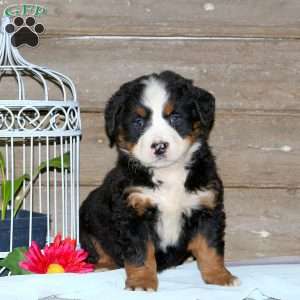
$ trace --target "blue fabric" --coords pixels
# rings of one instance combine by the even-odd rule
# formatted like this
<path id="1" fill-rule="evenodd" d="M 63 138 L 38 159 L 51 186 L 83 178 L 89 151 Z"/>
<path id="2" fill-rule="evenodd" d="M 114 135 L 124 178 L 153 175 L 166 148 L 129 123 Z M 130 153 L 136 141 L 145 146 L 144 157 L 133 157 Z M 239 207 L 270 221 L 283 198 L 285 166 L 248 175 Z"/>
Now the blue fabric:
<path id="1" fill-rule="evenodd" d="M 114 271 L 83 274 L 68 274 L 34 275 L 15 276 L 0 278 L 0 300 L 38 300 L 44 298 L 48 300 L 63 299 L 98 300 L 123 300 L 130 299 L 181 300 L 241 300 L 245 299 L 266 300 L 271 298 L 283 300 L 300 300 L 300 265 L 296 264 L 278 265 L 240 266 L 229 267 L 230 271 L 235 275 L 239 277 L 242 283 L 240 287 L 223 287 L 208 285 L 204 284 L 194 261 L 159 274 L 159 291 L 151 293 L 143 292 L 132 292 L 124 290 L 125 273 L 123 269 Z"/>

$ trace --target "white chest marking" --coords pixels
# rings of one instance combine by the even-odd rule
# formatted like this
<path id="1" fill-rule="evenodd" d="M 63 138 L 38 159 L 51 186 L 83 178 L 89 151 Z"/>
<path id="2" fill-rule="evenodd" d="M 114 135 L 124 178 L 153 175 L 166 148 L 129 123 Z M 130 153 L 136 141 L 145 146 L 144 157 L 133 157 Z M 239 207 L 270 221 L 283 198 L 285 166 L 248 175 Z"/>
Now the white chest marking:
<path id="1" fill-rule="evenodd" d="M 160 245 L 161 249 L 165 250 L 167 246 L 175 245 L 177 242 L 182 230 L 183 222 L 183 215 L 189 216 L 193 209 L 199 208 L 201 205 L 201 197 L 206 195 L 208 191 L 199 191 L 196 193 L 190 193 L 186 192 L 184 185 L 188 171 L 184 168 L 182 163 L 178 163 L 166 168 L 156 169 L 154 172 L 154 181 L 159 182 L 163 182 L 159 187 L 154 190 L 147 188 L 142 188 L 142 192 L 148 196 L 149 196 L 154 205 L 158 206 L 159 212 L 159 218 L 156 226 L 156 230 L 161 240 Z"/>

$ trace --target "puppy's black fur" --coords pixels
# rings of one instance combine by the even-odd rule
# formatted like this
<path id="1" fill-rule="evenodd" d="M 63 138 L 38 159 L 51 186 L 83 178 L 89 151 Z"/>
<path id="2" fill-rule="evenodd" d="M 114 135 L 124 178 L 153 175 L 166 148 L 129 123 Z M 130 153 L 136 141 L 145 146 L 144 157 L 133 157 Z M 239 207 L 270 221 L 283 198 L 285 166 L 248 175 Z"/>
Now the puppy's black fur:
<path id="1" fill-rule="evenodd" d="M 91 192 L 82 205 L 80 211 L 80 236 L 81 246 L 89 252 L 89 261 L 96 264 L 101 258 L 94 241 L 96 240 L 104 251 L 115 263 L 115 267 L 123 267 L 127 263 L 138 266 L 143 266 L 147 257 L 147 243 L 151 240 L 155 249 L 155 257 L 158 271 L 181 264 L 190 256 L 194 254 L 189 249 L 190 242 L 196 237 L 200 235 L 217 257 L 223 258 L 224 252 L 224 240 L 225 214 L 223 208 L 223 185 L 217 173 L 215 160 L 207 141 L 214 123 L 215 101 L 214 97 L 206 91 L 194 86 L 191 80 L 186 79 L 171 71 L 166 71 L 159 74 L 152 74 L 148 76 L 143 76 L 121 86 L 108 102 L 105 112 L 106 131 L 111 145 L 117 145 L 118 159 L 115 167 L 108 173 L 100 187 Z M 146 208 L 142 215 L 138 214 L 134 208 L 128 205 L 128 197 L 127 188 L 137 186 L 158 189 L 163 182 L 154 182 L 153 177 L 153 168 L 144 166 L 141 162 L 122 150 L 119 143 L 121 133 L 123 144 L 126 140 L 126 145 L 135 145 L 146 128 L 140 131 L 133 125 L 134 113 L 134 108 L 139 104 L 144 87 L 144 80 L 151 76 L 164 83 L 176 112 L 184 116 L 180 124 L 171 124 L 183 138 L 189 136 L 193 130 L 193 123 L 198 122 L 201 128 L 193 136 L 193 143 L 198 142 L 201 146 L 194 152 L 190 161 L 186 167 L 189 171 L 183 186 L 188 193 L 209 189 L 214 191 L 215 198 L 213 207 L 200 206 L 189 215 L 182 214 L 182 229 L 176 244 L 169 246 L 165 249 L 161 249 L 160 240 L 156 227 L 160 214 L 159 210 L 155 205 Z M 145 108 L 145 120 L 152 114 Z M 229 278 L 225 283 L 216 281 L 217 284 L 231 284 Z"/>

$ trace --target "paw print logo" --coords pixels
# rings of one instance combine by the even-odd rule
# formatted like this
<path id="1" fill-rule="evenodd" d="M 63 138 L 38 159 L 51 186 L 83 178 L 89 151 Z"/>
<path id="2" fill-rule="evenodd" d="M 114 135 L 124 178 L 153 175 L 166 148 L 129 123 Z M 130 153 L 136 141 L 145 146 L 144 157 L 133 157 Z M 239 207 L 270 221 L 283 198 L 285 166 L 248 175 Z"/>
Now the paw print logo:
<path id="1" fill-rule="evenodd" d="M 37 46 L 39 41 L 39 37 L 38 34 L 40 34 L 44 32 L 44 26 L 38 22 L 37 25 L 35 20 L 31 15 L 24 20 L 22 17 L 18 17 L 14 18 L 13 23 L 8 23 L 10 24 L 6 25 L 5 29 L 7 33 L 13 33 L 11 37 L 11 42 L 14 47 L 18 47 L 22 45 L 27 45 L 33 47 Z"/>

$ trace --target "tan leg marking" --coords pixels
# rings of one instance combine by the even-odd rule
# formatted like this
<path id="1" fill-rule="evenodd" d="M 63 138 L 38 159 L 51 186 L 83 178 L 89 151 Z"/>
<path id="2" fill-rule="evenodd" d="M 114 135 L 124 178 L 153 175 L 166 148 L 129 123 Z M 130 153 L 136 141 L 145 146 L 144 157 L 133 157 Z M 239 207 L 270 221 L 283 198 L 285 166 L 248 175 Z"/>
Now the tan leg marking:
<path id="1" fill-rule="evenodd" d="M 196 258 L 198 266 L 201 272 L 203 280 L 208 284 L 213 284 L 227 286 L 236 286 L 240 284 L 239 279 L 231 274 L 224 266 L 224 257 L 217 254 L 215 249 L 208 246 L 206 239 L 199 234 L 189 243 L 188 248 Z"/>
<path id="2" fill-rule="evenodd" d="M 152 291 L 156 291 L 158 287 L 157 270 L 155 255 L 155 251 L 153 243 L 149 241 L 147 245 L 147 252 L 145 261 L 144 265 L 140 266 L 133 265 L 125 262 L 125 268 L 127 276 L 126 283 L 126 289 L 131 290 L 135 290 Z"/>
<path id="3" fill-rule="evenodd" d="M 129 188 L 125 190 L 125 194 L 126 193 L 130 195 L 127 197 L 128 206 L 130 206 L 134 208 L 139 216 L 141 216 L 145 213 L 146 209 L 152 206 L 152 202 L 151 198 L 143 194 L 141 190 L 137 188 Z"/>
<path id="4" fill-rule="evenodd" d="M 99 256 L 99 259 L 95 265 L 96 271 L 104 271 L 117 269 L 118 267 L 117 265 L 111 256 L 110 256 L 105 252 L 100 244 L 96 239 L 92 237 L 92 242 L 96 251 Z"/>

